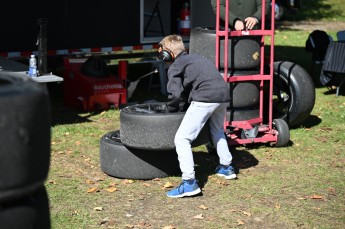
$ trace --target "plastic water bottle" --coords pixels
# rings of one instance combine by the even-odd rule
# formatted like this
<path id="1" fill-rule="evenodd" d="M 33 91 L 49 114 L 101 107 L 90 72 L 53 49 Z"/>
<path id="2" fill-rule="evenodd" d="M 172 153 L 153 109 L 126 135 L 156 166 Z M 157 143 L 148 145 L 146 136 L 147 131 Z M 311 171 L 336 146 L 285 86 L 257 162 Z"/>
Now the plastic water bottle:
<path id="1" fill-rule="evenodd" d="M 37 59 L 36 61 L 35 55 L 31 55 L 30 59 L 29 60 L 29 71 L 28 73 L 30 77 L 36 77 L 37 75 Z"/>

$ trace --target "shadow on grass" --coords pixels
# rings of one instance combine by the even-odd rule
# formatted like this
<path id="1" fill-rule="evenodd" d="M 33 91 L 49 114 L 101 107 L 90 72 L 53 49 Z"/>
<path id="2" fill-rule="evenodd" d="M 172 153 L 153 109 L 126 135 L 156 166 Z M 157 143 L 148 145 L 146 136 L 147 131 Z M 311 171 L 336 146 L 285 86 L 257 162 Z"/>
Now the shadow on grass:
<path id="1" fill-rule="evenodd" d="M 52 116 L 52 126 L 58 125 L 69 124 L 82 123 L 86 122 L 90 122 L 92 121 L 88 118 L 92 116 L 98 114 L 102 111 L 91 112 L 93 113 L 87 113 L 79 109 L 66 107 L 63 102 L 63 94 L 62 83 L 57 83 L 59 84 L 53 83 L 47 85 L 50 97 L 51 102 Z"/>
<path id="2" fill-rule="evenodd" d="M 196 178 L 199 182 L 200 187 L 203 188 L 208 179 L 209 176 L 215 174 L 215 170 L 219 163 L 219 159 L 218 155 L 202 152 L 193 152 L 194 157 Z M 237 174 L 238 174 L 241 169 L 246 169 L 258 165 L 259 161 L 250 153 L 246 150 L 240 149 L 242 150 L 236 149 L 230 149 L 233 157 L 233 165 Z"/>
<path id="3" fill-rule="evenodd" d="M 313 115 L 312 114 L 308 116 L 303 122 L 296 126 L 290 127 L 290 131 L 292 129 L 298 129 L 302 127 L 307 128 L 309 128 L 319 125 L 322 121 L 323 120 L 318 117 L 319 116 Z"/>

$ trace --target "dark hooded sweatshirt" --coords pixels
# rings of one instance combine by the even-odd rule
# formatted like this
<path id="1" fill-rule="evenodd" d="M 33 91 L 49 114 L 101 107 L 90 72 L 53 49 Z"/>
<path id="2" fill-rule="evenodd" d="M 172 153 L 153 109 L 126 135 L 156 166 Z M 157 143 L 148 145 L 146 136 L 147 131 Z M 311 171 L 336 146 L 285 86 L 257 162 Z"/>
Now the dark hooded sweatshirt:
<path id="1" fill-rule="evenodd" d="M 212 63 L 207 59 L 194 54 L 188 54 L 185 52 L 181 52 L 170 66 L 168 70 L 168 79 L 167 89 L 169 96 L 168 108 L 170 112 L 178 111 L 180 102 L 184 94 L 188 94 L 188 102 L 195 101 L 209 103 L 222 103 L 230 101 L 230 95 L 229 86 L 213 63 Z"/>

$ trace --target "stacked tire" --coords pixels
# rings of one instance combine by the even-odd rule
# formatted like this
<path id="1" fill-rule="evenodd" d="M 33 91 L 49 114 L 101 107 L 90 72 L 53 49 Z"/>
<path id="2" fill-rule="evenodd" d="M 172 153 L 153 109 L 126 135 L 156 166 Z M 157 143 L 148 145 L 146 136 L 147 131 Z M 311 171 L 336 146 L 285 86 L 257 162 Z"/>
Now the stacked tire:
<path id="1" fill-rule="evenodd" d="M 44 186 L 44 183 L 48 175 L 50 160 L 50 143 L 51 113 L 49 96 L 46 88 L 26 77 L 22 77 L 8 76 L 2 73 L 0 76 L 0 104 L 1 106 L 0 121 L 0 216 L 1 228 L 5 229 L 9 228 L 13 229 L 20 228 L 50 228 L 50 217 L 48 196 Z"/>
<path id="2" fill-rule="evenodd" d="M 100 141 L 100 165 L 103 172 L 114 177 L 130 179 L 149 179 L 160 178 L 180 174 L 180 169 L 174 143 L 174 137 L 181 122 L 185 114 L 184 111 L 173 113 L 168 112 L 164 103 L 152 103 L 150 104 L 137 104 L 128 106 L 122 109 L 120 113 L 120 129 L 108 133 L 103 136 Z M 192 144 L 193 147 L 202 145 L 209 141 L 210 137 L 209 132 L 209 127 L 207 122 L 197 138 Z"/>
<path id="3" fill-rule="evenodd" d="M 261 37 L 257 36 L 245 36 L 243 37 L 231 37 L 228 41 L 228 71 L 231 75 L 240 77 L 241 76 L 259 74 L 261 47 Z M 229 83 L 231 100 L 228 107 L 227 120 L 238 121 L 246 120 L 255 118 L 259 116 L 259 101 L 260 81 L 242 81 L 244 82 Z M 214 28 L 204 28 L 198 27 L 191 30 L 189 49 L 189 53 L 198 54 L 208 59 L 215 64 L 216 56 L 216 32 Z M 219 68 L 222 73 L 225 67 L 224 58 L 224 46 L 225 42 L 224 38 L 220 38 L 220 53 Z"/>

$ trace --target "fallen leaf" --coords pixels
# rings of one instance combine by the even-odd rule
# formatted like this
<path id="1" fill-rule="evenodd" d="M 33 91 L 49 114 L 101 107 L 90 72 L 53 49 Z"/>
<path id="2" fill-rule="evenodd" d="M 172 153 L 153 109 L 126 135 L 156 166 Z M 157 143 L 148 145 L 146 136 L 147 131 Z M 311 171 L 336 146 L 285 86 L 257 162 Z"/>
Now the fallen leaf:
<path id="1" fill-rule="evenodd" d="M 115 187 L 116 185 L 116 183 L 114 182 L 112 183 L 111 184 L 110 182 L 109 187 Z"/>
<path id="2" fill-rule="evenodd" d="M 151 224 L 146 222 L 139 222 L 139 224 L 140 228 L 144 228 L 144 227 L 148 228 L 151 227 Z"/>
<path id="3" fill-rule="evenodd" d="M 111 187 L 104 190 L 106 190 L 106 191 L 111 193 L 117 191 L 117 188 L 115 187 Z"/>
<path id="4" fill-rule="evenodd" d="M 86 192 L 90 193 L 99 192 L 99 189 L 95 187 L 88 189 L 88 191 Z"/>
<path id="5" fill-rule="evenodd" d="M 103 209 L 103 207 L 96 207 L 92 210 L 97 211 L 102 211 Z"/>
<path id="6" fill-rule="evenodd" d="M 169 188 L 173 187 L 173 184 L 170 182 L 166 182 L 163 186 L 163 188 Z"/>
<path id="7" fill-rule="evenodd" d="M 335 194 L 336 192 L 337 191 L 333 188 L 327 188 L 327 191 L 332 194 Z"/>
<path id="8" fill-rule="evenodd" d="M 195 219 L 204 219 L 204 218 L 203 214 L 200 214 L 193 217 Z"/>
<path id="9" fill-rule="evenodd" d="M 197 207 L 204 210 L 207 210 L 209 208 L 204 205 L 200 205 L 200 206 Z"/>
<path id="10" fill-rule="evenodd" d="M 242 211 L 243 214 L 249 216 L 251 216 L 251 213 L 250 212 Z"/>
<path id="11" fill-rule="evenodd" d="M 109 217 L 105 217 L 107 218 L 103 218 L 100 223 L 100 225 L 106 224 L 109 220 Z"/>
<path id="12" fill-rule="evenodd" d="M 86 183 L 89 184 L 94 184 L 95 182 L 91 180 L 86 180 Z"/>
<path id="13" fill-rule="evenodd" d="M 76 145 L 80 145 L 82 143 L 80 141 L 76 141 L 75 143 Z"/>
<path id="14" fill-rule="evenodd" d="M 322 200 L 324 199 L 323 196 L 314 194 L 315 195 L 310 196 L 311 199 L 315 199 Z"/>
<path id="15" fill-rule="evenodd" d="M 169 225 L 162 228 L 163 229 L 175 229 L 177 228 L 171 225 Z"/>
<path id="16" fill-rule="evenodd" d="M 132 180 L 126 179 L 122 182 L 125 184 L 131 184 L 135 182 Z"/>
<path id="17" fill-rule="evenodd" d="M 230 184 L 229 183 L 225 181 L 221 180 L 217 180 L 216 183 L 220 185 L 226 186 Z"/>
<path id="18" fill-rule="evenodd" d="M 57 183 L 53 180 L 49 180 L 48 183 L 51 184 L 55 184 Z"/>
<path id="19" fill-rule="evenodd" d="M 244 225 L 245 224 L 242 220 L 238 220 L 238 225 Z"/>
<path id="20" fill-rule="evenodd" d="M 280 209 L 281 207 L 282 206 L 278 203 L 276 203 L 275 206 L 276 209 Z"/>
<path id="21" fill-rule="evenodd" d="M 144 186 L 146 187 L 150 187 L 151 185 L 147 183 L 143 183 Z"/>

